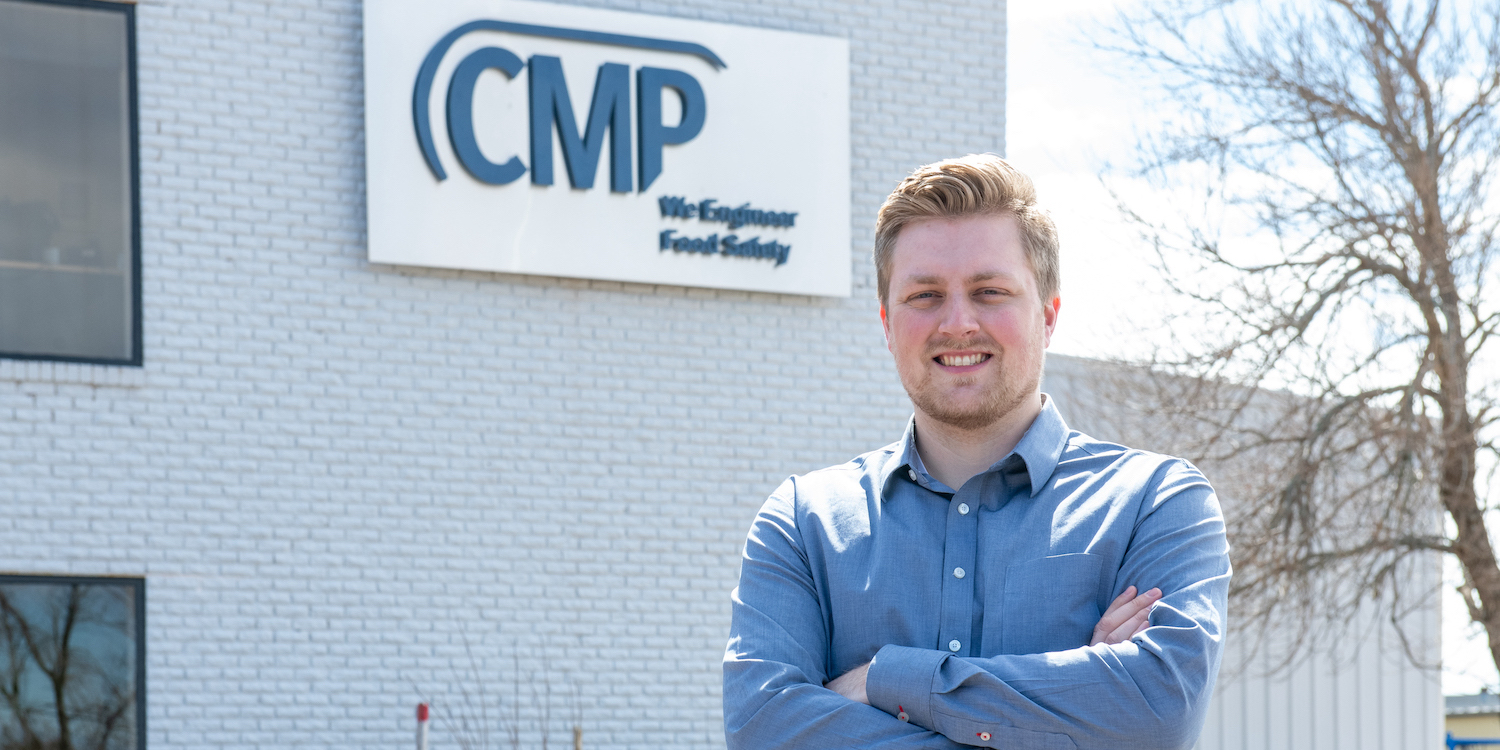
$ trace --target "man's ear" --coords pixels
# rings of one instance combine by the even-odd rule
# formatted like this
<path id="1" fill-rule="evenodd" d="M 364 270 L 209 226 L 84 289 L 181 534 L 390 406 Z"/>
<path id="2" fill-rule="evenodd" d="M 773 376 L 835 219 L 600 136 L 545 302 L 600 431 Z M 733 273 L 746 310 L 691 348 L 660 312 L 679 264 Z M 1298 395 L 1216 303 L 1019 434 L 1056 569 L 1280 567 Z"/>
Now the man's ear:
<path id="1" fill-rule="evenodd" d="M 881 302 L 879 309 L 879 313 L 886 342 L 888 351 L 890 350 L 891 343 L 890 326 L 885 305 Z"/>
<path id="2" fill-rule="evenodd" d="M 1053 298 L 1050 302 L 1044 305 L 1044 324 L 1045 328 L 1044 343 L 1044 348 L 1050 346 L 1050 339 L 1056 327 L 1060 310 L 1061 301 L 1060 296 Z"/>

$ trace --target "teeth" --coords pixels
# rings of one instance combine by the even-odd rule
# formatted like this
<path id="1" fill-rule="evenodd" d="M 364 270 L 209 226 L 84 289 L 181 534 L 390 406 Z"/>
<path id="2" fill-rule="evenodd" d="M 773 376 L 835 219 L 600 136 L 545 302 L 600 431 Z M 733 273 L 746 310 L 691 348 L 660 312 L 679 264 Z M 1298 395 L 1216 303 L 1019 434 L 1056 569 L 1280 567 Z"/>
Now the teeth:
<path id="1" fill-rule="evenodd" d="M 940 362 L 946 366 L 968 366 L 977 364 L 987 359 L 989 355 L 985 354 L 973 354 L 964 356 L 944 355 L 939 357 Z"/>

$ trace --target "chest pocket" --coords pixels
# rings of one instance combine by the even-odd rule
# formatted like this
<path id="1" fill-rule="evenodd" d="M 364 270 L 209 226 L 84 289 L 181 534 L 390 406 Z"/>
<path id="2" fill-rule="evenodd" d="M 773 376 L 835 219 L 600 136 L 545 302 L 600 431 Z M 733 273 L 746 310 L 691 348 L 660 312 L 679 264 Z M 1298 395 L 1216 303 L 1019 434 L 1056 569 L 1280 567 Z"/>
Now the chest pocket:
<path id="1" fill-rule="evenodd" d="M 1092 554 L 1079 553 L 1053 556 L 1016 563 L 1008 567 L 1004 582 L 999 654 L 1032 654 L 1087 646 L 1102 612 L 1098 604 L 1102 558 Z"/>

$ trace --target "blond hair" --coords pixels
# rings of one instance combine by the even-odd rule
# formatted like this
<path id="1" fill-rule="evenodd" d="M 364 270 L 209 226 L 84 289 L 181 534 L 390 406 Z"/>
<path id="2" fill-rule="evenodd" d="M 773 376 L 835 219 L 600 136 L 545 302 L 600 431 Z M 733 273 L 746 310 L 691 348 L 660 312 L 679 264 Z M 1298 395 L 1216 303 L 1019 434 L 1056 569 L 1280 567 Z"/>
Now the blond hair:
<path id="1" fill-rule="evenodd" d="M 883 307 L 887 304 L 891 269 L 896 240 L 901 230 L 910 223 L 926 219 L 992 215 L 1011 215 L 1017 220 L 1025 254 L 1032 268 L 1041 301 L 1045 304 L 1059 295 L 1059 245 L 1056 228 L 1049 214 L 1037 205 L 1035 188 L 1030 178 L 994 154 L 971 154 L 960 158 L 944 160 L 916 168 L 888 197 L 878 212 L 873 256 L 876 268 L 879 299 Z"/>

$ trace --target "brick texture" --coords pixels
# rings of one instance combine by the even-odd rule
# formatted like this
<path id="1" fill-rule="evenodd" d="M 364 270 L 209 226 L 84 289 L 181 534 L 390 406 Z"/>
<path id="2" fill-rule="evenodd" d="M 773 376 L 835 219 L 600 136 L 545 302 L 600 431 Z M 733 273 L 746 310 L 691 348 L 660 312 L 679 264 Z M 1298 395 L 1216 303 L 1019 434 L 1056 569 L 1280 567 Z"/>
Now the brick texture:
<path id="1" fill-rule="evenodd" d="M 365 259 L 360 4 L 343 0 L 143 0 L 138 7 L 145 368 L 0 362 L 0 572 L 143 575 L 147 578 L 150 748 L 410 748 L 418 699 L 435 701 L 434 748 L 458 748 L 463 719 L 488 714 L 489 747 L 511 747 L 499 717 L 518 723 L 523 747 L 571 746 L 570 725 L 581 724 L 586 748 L 721 748 L 720 664 L 742 538 L 757 507 L 784 476 L 834 463 L 897 438 L 910 408 L 883 347 L 868 256 L 875 210 L 890 188 L 918 163 L 970 152 L 1004 150 L 1004 3 L 801 0 L 590 3 L 614 8 L 845 37 L 851 40 L 854 297 L 842 300 L 370 265 Z"/>

